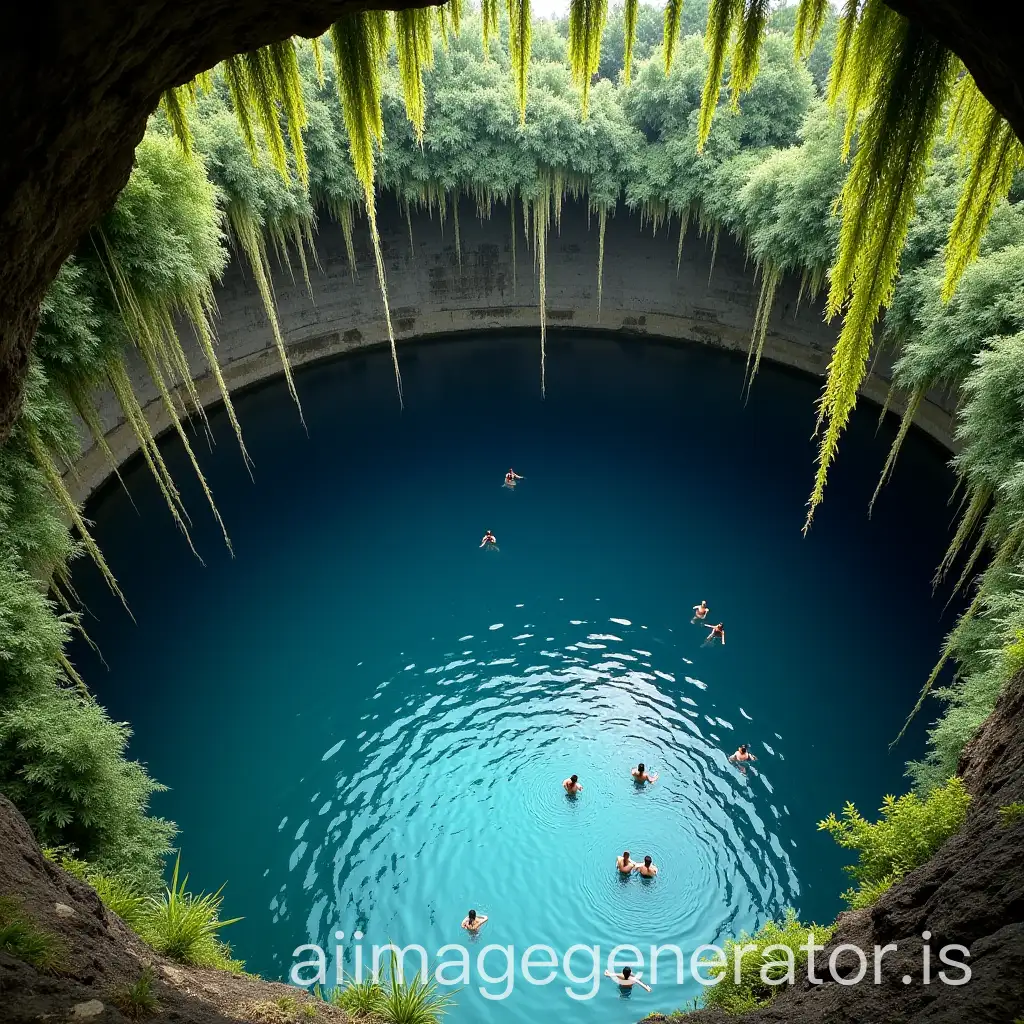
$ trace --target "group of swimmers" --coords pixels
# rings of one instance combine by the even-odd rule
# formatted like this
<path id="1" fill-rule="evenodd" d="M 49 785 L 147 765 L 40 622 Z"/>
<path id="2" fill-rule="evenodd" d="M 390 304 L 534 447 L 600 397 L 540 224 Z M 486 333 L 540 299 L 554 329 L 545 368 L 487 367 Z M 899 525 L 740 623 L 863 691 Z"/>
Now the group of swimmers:
<path id="1" fill-rule="evenodd" d="M 491 530 L 487 529 L 483 537 L 479 546 L 482 549 L 497 551 L 498 550 L 496 538 Z M 520 475 L 510 468 L 505 475 L 504 481 L 504 485 L 507 489 L 514 490 L 518 481 L 523 480 L 524 476 Z"/>
<path id="2" fill-rule="evenodd" d="M 633 861 L 628 848 L 616 860 L 616 869 L 620 876 L 629 876 L 635 872 L 644 878 L 653 879 L 659 872 L 650 855 L 644 855 L 642 862 Z M 691 621 L 696 624 L 703 623 L 710 631 L 704 643 L 712 643 L 719 639 L 724 647 L 725 641 L 724 623 L 708 625 L 705 621 L 709 613 L 709 607 L 705 599 L 693 607 L 694 616 Z M 637 985 L 650 992 L 651 988 L 632 972 L 631 968 L 627 966 L 618 974 L 610 970 L 605 972 L 605 976 L 611 978 L 625 991 Z M 479 915 L 475 909 L 470 909 L 461 924 L 462 928 L 474 936 L 488 920 L 488 915 Z M 631 771 L 632 779 L 640 786 L 656 783 L 659 774 L 649 772 L 641 761 Z M 758 759 L 748 751 L 748 744 L 741 744 L 736 752 L 727 759 L 738 766 L 745 773 L 745 764 Z M 568 797 L 574 799 L 584 788 L 576 773 L 563 781 L 562 786 Z M 496 537 L 489 528 L 485 533 L 479 545 L 481 549 L 498 550 Z M 514 489 L 518 481 L 525 478 L 510 468 L 505 475 L 504 487 Z"/>

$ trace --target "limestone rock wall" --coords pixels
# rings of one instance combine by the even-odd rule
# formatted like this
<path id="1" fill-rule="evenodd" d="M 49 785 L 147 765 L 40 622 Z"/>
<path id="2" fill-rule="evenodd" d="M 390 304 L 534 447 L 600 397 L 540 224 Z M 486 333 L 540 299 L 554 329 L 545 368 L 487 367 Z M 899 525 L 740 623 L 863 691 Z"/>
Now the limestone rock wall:
<path id="1" fill-rule="evenodd" d="M 602 296 L 599 311 L 597 280 L 598 229 L 582 204 L 568 203 L 563 210 L 560 229 L 551 231 L 547 255 L 547 321 L 549 328 L 611 331 L 638 338 L 649 336 L 748 351 L 759 290 L 754 267 L 734 241 L 723 234 L 712 259 L 713 244 L 690 229 L 676 273 L 678 229 L 653 232 L 622 207 L 607 223 Z M 470 202 L 460 204 L 459 248 L 451 215 L 444 225 L 422 213 L 412 217 L 412 244 L 406 221 L 391 201 L 381 202 L 380 223 L 392 318 L 399 354 L 413 340 L 430 336 L 529 328 L 539 330 L 539 293 L 534 258 L 523 235 L 521 206 L 516 208 L 515 244 L 509 207 L 497 205 L 490 220 L 479 221 Z M 282 334 L 293 366 L 386 343 L 383 309 L 365 222 L 357 226 L 355 275 L 348 266 L 341 229 L 324 216 L 317 231 L 317 266 L 310 260 L 311 296 L 293 254 L 291 272 L 275 265 L 274 286 Z M 232 391 L 282 372 L 272 332 L 248 265 L 235 259 L 216 290 L 218 354 Z M 763 357 L 817 375 L 824 375 L 839 325 L 824 323 L 821 298 L 800 297 L 799 280 L 786 278 L 777 290 Z M 952 448 L 951 402 L 938 393 L 923 404 L 916 422 L 941 443 Z M 112 395 L 101 396 L 100 410 L 111 447 L 120 460 L 129 457 L 137 448 Z M 78 480 L 67 480 L 76 496 L 85 497 L 108 476 L 109 469 L 98 452 L 87 452 L 78 467 Z M 140 360 L 132 368 L 137 390 L 157 433 L 170 425 Z M 203 402 L 216 403 L 218 394 L 189 326 L 181 328 Z M 889 363 L 883 351 L 862 391 L 879 404 L 887 394 Z"/>

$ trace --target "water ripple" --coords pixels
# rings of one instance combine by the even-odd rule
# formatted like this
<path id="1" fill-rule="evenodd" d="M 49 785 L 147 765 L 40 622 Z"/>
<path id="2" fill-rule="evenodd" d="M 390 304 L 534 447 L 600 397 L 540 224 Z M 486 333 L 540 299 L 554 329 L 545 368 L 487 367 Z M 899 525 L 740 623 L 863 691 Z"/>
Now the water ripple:
<path id="1" fill-rule="evenodd" d="M 586 620 L 533 612 L 534 624 L 466 623 L 485 637 L 461 653 L 417 650 L 415 662 L 398 661 L 390 679 L 365 681 L 365 704 L 350 694 L 333 736 L 317 749 L 307 782 L 318 813 L 298 826 L 272 909 L 276 922 L 298 915 L 309 940 L 331 950 L 333 931 L 363 929 L 369 942 L 422 943 L 430 952 L 460 938 L 458 923 L 470 904 L 489 915 L 487 941 L 517 944 L 548 943 L 561 952 L 573 944 L 676 943 L 688 950 L 758 924 L 796 901 L 800 886 L 776 831 L 780 817 L 770 780 L 754 766 L 744 775 L 726 759 L 731 751 L 698 724 L 732 731 L 733 724 L 716 712 L 714 682 L 674 674 L 684 651 L 697 652 L 703 634 L 648 635 L 656 652 L 606 648 L 626 643 L 622 636 L 588 631 Z M 620 876 L 614 860 L 627 847 L 636 859 L 650 854 L 660 869 L 656 879 Z M 534 1020 L 535 1001 L 502 1006 L 501 1021 Z M 656 785 L 638 786 L 628 772 L 638 760 L 661 775 Z M 586 788 L 577 798 L 566 797 L 560 781 L 575 771 Z M 470 1008 L 458 1009 L 455 1021 L 476 1019 Z M 631 628 L 630 619 L 618 617 L 608 621 Z"/>

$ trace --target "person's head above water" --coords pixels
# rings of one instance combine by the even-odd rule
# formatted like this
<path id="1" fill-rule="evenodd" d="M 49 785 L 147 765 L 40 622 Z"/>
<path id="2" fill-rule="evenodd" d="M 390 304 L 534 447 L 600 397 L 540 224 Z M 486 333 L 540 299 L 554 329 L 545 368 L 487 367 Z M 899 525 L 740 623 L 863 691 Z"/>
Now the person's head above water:
<path id="1" fill-rule="evenodd" d="M 570 782 L 574 784 L 576 784 L 578 780 L 578 776 L 577 774 L 573 774 L 570 778 Z"/>
<path id="2" fill-rule="evenodd" d="M 641 761 L 637 766 L 638 773 L 643 774 L 645 771 L 645 764 Z"/>
<path id="3" fill-rule="evenodd" d="M 745 744 L 741 744 L 739 748 L 740 753 L 744 753 L 744 754 L 748 752 L 748 746 Z"/>
<path id="4" fill-rule="evenodd" d="M 625 966 L 622 971 L 622 978 L 627 979 L 631 976 L 632 971 L 631 967 Z"/>
<path id="5" fill-rule="evenodd" d="M 644 864 L 646 867 L 650 867 L 652 863 L 652 858 L 649 854 L 644 857 Z"/>
<path id="6" fill-rule="evenodd" d="M 624 850 L 622 856 L 624 861 L 628 861 L 630 858 L 630 853 L 628 850 Z"/>
<path id="7" fill-rule="evenodd" d="M 475 909 L 470 909 L 468 912 L 468 920 L 472 922 L 476 919 L 477 913 Z"/>

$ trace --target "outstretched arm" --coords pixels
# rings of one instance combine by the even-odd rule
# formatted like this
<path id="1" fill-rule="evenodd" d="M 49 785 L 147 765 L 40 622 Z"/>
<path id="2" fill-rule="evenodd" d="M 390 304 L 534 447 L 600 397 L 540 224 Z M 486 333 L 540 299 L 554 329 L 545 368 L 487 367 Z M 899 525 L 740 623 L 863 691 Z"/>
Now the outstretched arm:
<path id="1" fill-rule="evenodd" d="M 645 983 L 637 979 L 636 983 L 644 989 L 649 993 L 652 991 L 651 987 Z"/>

